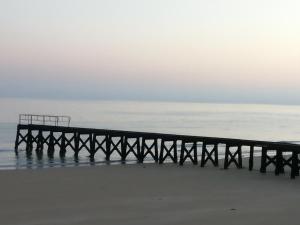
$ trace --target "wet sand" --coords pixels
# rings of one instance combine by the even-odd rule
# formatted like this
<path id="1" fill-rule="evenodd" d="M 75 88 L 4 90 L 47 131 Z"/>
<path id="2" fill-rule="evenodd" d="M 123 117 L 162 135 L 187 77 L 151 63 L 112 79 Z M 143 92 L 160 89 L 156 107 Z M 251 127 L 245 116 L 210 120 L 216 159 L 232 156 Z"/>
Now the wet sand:
<path id="1" fill-rule="evenodd" d="M 299 224 L 300 184 L 300 179 L 293 180 L 289 179 L 289 174 L 276 176 L 272 173 L 260 174 L 257 170 L 250 172 L 246 169 L 238 169 L 232 168 L 228 170 L 210 167 L 202 168 L 198 166 L 188 165 L 180 166 L 172 164 L 157 165 L 153 164 L 118 165 L 87 167 L 63 168 L 56 168 L 33 170 L 0 171 L 1 188 L 0 197 L 1 206 L 0 215 L 0 224 L 7 225 L 63 225 L 68 224 L 77 225 L 120 224 L 124 225 L 159 224 L 170 224 L 174 225 L 191 224 L 229 224 L 233 225 L 262 224 Z"/>

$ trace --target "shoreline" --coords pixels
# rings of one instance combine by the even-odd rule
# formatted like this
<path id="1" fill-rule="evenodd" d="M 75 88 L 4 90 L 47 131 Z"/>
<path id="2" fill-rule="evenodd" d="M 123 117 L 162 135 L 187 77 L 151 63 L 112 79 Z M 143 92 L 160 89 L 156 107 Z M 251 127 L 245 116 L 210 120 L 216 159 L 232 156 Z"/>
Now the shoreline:
<path id="1" fill-rule="evenodd" d="M 94 161 L 90 161 L 89 154 L 85 154 L 79 155 L 78 159 L 74 159 L 74 154 L 67 154 L 65 158 L 61 158 L 57 152 L 53 159 L 48 158 L 47 154 L 45 153 L 43 159 L 38 159 L 37 155 L 33 154 L 29 159 L 26 156 L 26 151 L 23 149 L 19 151 L 19 156 L 16 158 L 15 151 L 10 149 L 11 150 L 0 150 L 0 170 L 37 169 L 46 169 L 54 167 L 58 168 L 82 166 L 97 166 L 121 164 L 123 163 L 121 159 L 117 156 L 109 161 L 110 162 L 106 161 L 105 156 L 103 153 L 95 155 Z M 221 164 L 225 157 L 225 148 L 219 148 L 219 158 Z M 242 157 L 245 164 L 248 164 L 249 155 L 249 151 L 245 149 Z M 133 164 L 138 163 L 135 157 L 126 159 L 125 164 Z M 260 157 L 260 151 L 255 149 L 254 153 L 254 157 Z M 146 158 L 144 163 L 154 163 L 154 160 L 150 158 Z M 169 163 L 172 161 L 167 158 L 165 163 Z M 201 159 L 201 153 L 197 158 Z M 180 155 L 180 151 L 178 151 L 178 155 Z"/>

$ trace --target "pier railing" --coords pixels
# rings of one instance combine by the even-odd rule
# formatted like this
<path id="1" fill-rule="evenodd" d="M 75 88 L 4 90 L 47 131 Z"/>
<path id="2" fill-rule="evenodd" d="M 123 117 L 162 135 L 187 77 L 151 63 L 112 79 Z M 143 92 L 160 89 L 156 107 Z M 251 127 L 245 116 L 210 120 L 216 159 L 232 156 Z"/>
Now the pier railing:
<path id="1" fill-rule="evenodd" d="M 275 174 L 278 175 L 284 172 L 287 166 L 290 170 L 290 177 L 294 178 L 299 175 L 299 165 L 300 145 L 296 144 L 281 142 L 274 142 L 251 140 L 213 137 L 183 135 L 156 133 L 126 131 L 59 126 L 36 125 L 31 123 L 27 124 L 18 124 L 15 146 L 15 151 L 18 155 L 18 147 L 23 143 L 25 144 L 26 154 L 30 157 L 34 148 L 38 156 L 42 155 L 45 148 L 47 148 L 47 154 L 50 158 L 54 157 L 54 153 L 58 151 L 60 157 L 64 158 L 67 150 L 73 152 L 76 159 L 84 149 L 90 154 L 90 159 L 93 160 L 95 155 L 101 152 L 105 155 L 105 160 L 110 161 L 113 154 L 118 157 L 121 161 L 126 161 L 130 155 L 142 164 L 146 157 L 150 158 L 154 161 L 161 164 L 167 160 L 182 165 L 186 162 L 189 161 L 196 165 L 200 162 L 200 166 L 203 167 L 208 163 L 218 167 L 219 163 L 220 144 L 225 146 L 224 170 L 232 166 L 243 169 L 243 154 L 245 154 L 245 148 L 250 149 L 249 154 L 249 170 L 253 170 L 254 158 L 254 149 L 260 152 L 260 173 L 266 173 L 267 167 L 275 168 Z"/>
<path id="2" fill-rule="evenodd" d="M 19 124 L 30 124 L 45 125 L 64 126 L 68 126 L 70 125 L 71 117 L 69 116 L 46 115 L 28 114 L 20 114 L 19 117 Z"/>

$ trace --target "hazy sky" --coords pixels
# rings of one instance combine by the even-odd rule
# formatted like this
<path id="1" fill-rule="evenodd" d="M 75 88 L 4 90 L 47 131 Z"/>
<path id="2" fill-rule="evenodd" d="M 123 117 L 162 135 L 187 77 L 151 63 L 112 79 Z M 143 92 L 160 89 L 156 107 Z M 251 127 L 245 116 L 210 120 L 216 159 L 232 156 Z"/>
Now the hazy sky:
<path id="1" fill-rule="evenodd" d="M 285 103 L 300 104 L 300 0 L 94 0 L 0 0 L 0 96 L 11 97 L 17 96 L 46 98 L 131 99 L 206 101 L 223 102 Z"/>

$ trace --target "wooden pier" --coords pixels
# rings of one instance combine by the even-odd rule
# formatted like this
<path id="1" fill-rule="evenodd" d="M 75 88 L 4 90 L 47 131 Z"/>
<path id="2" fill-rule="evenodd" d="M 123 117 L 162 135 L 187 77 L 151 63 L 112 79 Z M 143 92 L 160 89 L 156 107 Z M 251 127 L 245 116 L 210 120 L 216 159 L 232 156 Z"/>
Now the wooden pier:
<path id="1" fill-rule="evenodd" d="M 72 151 L 76 159 L 79 155 L 82 150 L 87 150 L 92 161 L 99 150 L 104 154 L 107 161 L 110 161 L 112 153 L 117 155 L 121 161 L 126 161 L 129 156 L 135 159 L 142 164 L 146 156 L 159 164 L 163 164 L 166 160 L 183 165 L 188 161 L 196 165 L 200 162 L 200 166 L 204 168 L 207 163 L 212 163 L 215 167 L 219 167 L 219 146 L 224 144 L 225 148 L 224 170 L 230 167 L 235 167 L 239 169 L 243 168 L 243 151 L 246 147 L 250 151 L 249 162 L 249 170 L 253 170 L 253 164 L 254 150 L 259 151 L 261 156 L 260 169 L 260 173 L 265 173 L 268 166 L 273 165 L 275 169 L 274 173 L 277 175 L 284 173 L 285 166 L 290 168 L 290 177 L 293 179 L 299 175 L 299 163 L 300 145 L 280 142 L 271 142 L 250 140 L 210 137 L 170 134 L 126 131 L 101 129 L 95 129 L 74 127 L 28 124 L 19 124 L 17 127 L 17 132 L 15 144 L 15 153 L 18 154 L 18 149 L 21 144 L 25 144 L 27 154 L 31 155 L 34 148 L 37 155 L 43 154 L 44 150 L 50 158 L 54 156 L 55 151 L 59 151 L 59 156 L 64 158 L 67 151 Z"/>

